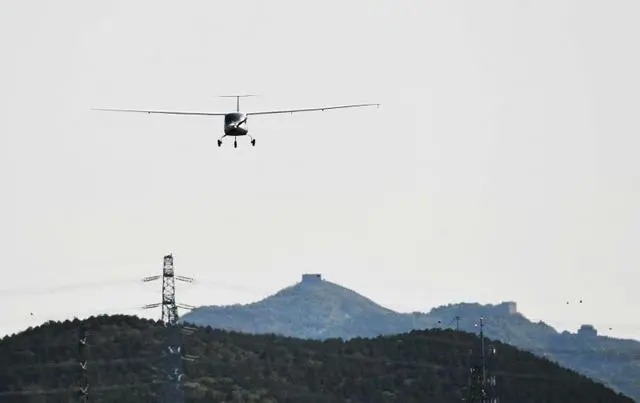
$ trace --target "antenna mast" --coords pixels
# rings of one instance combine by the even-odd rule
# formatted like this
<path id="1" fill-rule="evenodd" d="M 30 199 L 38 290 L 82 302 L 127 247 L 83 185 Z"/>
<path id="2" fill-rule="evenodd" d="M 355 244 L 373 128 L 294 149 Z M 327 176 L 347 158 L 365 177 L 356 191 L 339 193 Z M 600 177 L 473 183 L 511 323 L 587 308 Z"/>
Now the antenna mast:
<path id="1" fill-rule="evenodd" d="M 480 327 L 481 351 L 481 366 L 471 365 L 470 371 L 469 390 L 468 402 L 493 403 L 498 403 L 498 399 L 496 391 L 496 376 L 487 376 L 487 358 L 485 352 L 484 329 L 484 318 L 481 316 L 479 323 L 475 325 Z M 495 357 L 496 353 L 496 348 L 493 346 L 489 346 L 490 357 Z"/>

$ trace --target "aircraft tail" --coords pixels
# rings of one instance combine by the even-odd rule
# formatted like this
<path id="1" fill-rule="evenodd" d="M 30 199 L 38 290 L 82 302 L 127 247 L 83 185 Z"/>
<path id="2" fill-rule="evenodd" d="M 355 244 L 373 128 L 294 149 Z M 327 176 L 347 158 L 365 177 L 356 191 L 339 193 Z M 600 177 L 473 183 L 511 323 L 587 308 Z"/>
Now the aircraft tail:
<path id="1" fill-rule="evenodd" d="M 240 102 L 240 98 L 251 97 L 257 96 L 258 95 L 250 94 L 245 94 L 241 95 L 222 95 L 218 97 L 225 98 L 236 98 L 237 110 L 238 113 L 240 110 L 240 106 L 239 108 Z"/>

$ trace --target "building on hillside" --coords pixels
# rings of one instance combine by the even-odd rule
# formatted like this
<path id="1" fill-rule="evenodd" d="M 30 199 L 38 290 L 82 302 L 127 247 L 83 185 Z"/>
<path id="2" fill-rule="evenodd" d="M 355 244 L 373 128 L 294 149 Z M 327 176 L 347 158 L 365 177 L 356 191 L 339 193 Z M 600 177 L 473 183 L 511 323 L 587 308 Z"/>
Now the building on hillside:
<path id="1" fill-rule="evenodd" d="M 316 273 L 312 273 L 310 274 L 303 274 L 302 277 L 302 283 L 313 283 L 322 281 L 322 279 L 321 274 Z"/>
<path id="2" fill-rule="evenodd" d="M 495 306 L 496 312 L 500 315 L 512 315 L 518 313 L 517 309 L 517 305 L 516 302 L 508 301 Z"/>
<path id="3" fill-rule="evenodd" d="M 583 324 L 578 331 L 578 336 L 585 337 L 593 337 L 597 336 L 597 331 L 594 326 L 587 324 Z"/>

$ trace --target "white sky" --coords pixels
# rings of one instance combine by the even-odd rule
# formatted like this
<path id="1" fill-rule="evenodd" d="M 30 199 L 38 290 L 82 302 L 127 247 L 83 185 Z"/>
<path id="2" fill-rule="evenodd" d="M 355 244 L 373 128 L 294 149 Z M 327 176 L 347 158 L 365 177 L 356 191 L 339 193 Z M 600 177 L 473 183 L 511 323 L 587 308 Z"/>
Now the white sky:
<path id="1" fill-rule="evenodd" d="M 463 301 L 489 303 L 515 299 L 525 316 L 573 331 L 582 323 L 594 323 L 603 334 L 640 339 L 638 284 L 640 280 L 640 170 L 637 110 L 640 105 L 638 1 L 432 1 L 326 0 L 321 2 L 236 0 L 232 2 L 107 1 L 4 1 L 0 7 L 0 149 L 2 273 L 0 335 L 46 320 L 108 312 L 141 313 L 133 308 L 159 300 L 159 284 L 145 285 L 135 279 L 160 273 L 163 254 L 173 252 L 179 274 L 197 277 L 202 283 L 178 288 L 178 300 L 192 305 L 243 303 L 259 299 L 299 280 L 302 272 L 320 272 L 329 280 L 351 288 L 392 309 L 426 311 L 438 305 Z M 251 118 L 248 124 L 258 146 L 215 146 L 223 125 L 220 118 L 122 114 L 88 111 L 92 107 L 151 108 L 218 111 L 234 110 L 234 101 L 216 95 L 254 92 L 261 96 L 243 101 L 244 111 L 380 101 L 383 107 Z M 95 285 L 45 292 L 37 290 L 82 282 Z"/>

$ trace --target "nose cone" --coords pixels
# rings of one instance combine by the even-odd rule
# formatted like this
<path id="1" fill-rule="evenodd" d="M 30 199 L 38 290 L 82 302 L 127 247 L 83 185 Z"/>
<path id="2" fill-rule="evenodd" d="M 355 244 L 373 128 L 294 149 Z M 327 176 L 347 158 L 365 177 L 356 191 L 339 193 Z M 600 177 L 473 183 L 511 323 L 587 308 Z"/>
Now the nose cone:
<path id="1" fill-rule="evenodd" d="M 248 131 L 246 127 L 244 127 L 244 124 L 238 126 L 238 122 L 233 122 L 235 123 L 225 125 L 224 130 L 226 135 L 239 136 L 246 134 Z"/>

